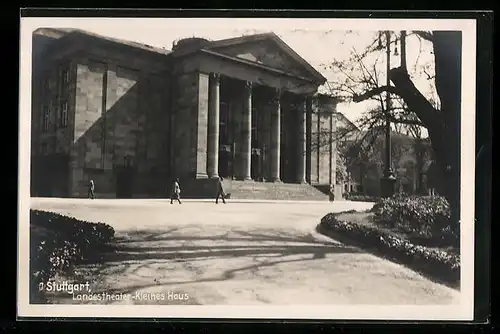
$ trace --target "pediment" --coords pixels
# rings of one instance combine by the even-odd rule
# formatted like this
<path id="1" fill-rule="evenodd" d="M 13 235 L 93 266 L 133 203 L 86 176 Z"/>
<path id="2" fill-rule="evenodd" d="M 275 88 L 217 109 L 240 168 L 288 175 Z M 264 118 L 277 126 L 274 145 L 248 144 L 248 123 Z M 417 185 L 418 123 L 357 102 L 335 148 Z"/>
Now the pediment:
<path id="1" fill-rule="evenodd" d="M 254 63 L 282 71 L 296 76 L 303 77 L 320 82 L 324 81 L 324 77 L 318 72 L 308 63 L 276 36 L 275 35 L 261 35 L 247 36 L 239 38 L 214 42 L 209 46 L 206 49 L 222 54 Z"/>

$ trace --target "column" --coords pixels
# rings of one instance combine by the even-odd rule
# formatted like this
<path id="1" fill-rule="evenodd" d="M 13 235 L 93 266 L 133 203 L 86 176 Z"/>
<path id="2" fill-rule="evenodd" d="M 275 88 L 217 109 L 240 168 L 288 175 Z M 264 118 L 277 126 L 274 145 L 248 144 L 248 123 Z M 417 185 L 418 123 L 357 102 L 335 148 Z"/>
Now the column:
<path id="1" fill-rule="evenodd" d="M 240 167 L 241 169 L 239 175 L 241 179 L 246 180 L 251 180 L 251 138 L 252 130 L 251 132 L 252 122 L 252 82 L 245 82 L 244 88 L 243 103 L 241 125 L 241 130 L 242 138 L 240 152 L 241 156 L 240 163 L 241 163 Z"/>
<path id="2" fill-rule="evenodd" d="M 280 103 L 281 91 L 277 89 L 273 97 L 273 106 L 271 112 L 270 154 L 270 162 L 271 168 L 270 172 L 271 182 L 280 182 L 280 161 L 281 131 L 280 127 L 281 113 L 281 107 Z"/>
<path id="3" fill-rule="evenodd" d="M 297 170 L 296 181 L 299 183 L 306 183 L 306 103 L 305 98 L 301 98 L 298 105 L 297 112 L 297 131 L 298 135 L 297 148 Z"/>
<path id="4" fill-rule="evenodd" d="M 209 84 L 209 74 L 199 73 L 198 75 L 197 110 L 197 121 L 195 122 L 196 138 L 196 142 L 191 147 L 192 149 L 196 149 L 196 157 L 195 164 L 196 178 L 201 179 L 207 178 L 207 148 L 208 130 Z M 189 93 L 190 89 L 186 87 L 184 91 Z M 191 106 L 190 110 L 193 110 Z"/>
<path id="5" fill-rule="evenodd" d="M 208 123 L 208 133 L 207 156 L 207 173 L 210 178 L 218 178 L 219 145 L 219 134 L 220 112 L 220 76 L 216 73 L 211 73 L 209 80 L 209 100 Z"/>
<path id="6" fill-rule="evenodd" d="M 309 95 L 306 98 L 306 182 L 307 180 L 310 184 L 312 180 L 312 164 L 311 166 L 312 158 L 311 160 L 312 154 L 312 99 Z"/>

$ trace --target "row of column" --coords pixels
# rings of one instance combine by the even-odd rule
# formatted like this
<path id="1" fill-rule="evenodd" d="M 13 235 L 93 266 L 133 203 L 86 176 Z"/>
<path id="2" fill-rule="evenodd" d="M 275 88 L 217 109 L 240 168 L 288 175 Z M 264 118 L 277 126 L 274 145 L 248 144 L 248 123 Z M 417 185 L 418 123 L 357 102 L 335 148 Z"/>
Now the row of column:
<path id="1" fill-rule="evenodd" d="M 207 171 L 208 177 L 213 178 L 218 177 L 219 147 L 220 100 L 220 74 L 212 73 L 209 79 L 209 97 L 208 120 Z M 252 82 L 245 82 L 243 93 L 242 126 L 242 143 L 240 149 L 240 159 L 239 170 L 236 171 L 236 178 L 243 180 L 251 180 L 251 153 L 252 149 L 251 145 L 252 123 Z M 281 99 L 282 91 L 277 89 L 273 96 L 273 107 L 271 111 L 270 156 L 270 176 L 272 182 L 281 182 L 280 175 L 280 164 L 281 156 L 280 152 L 281 142 Z M 299 105 L 297 112 L 298 121 L 297 170 L 296 181 L 299 183 L 306 183 L 306 113 L 310 106 L 310 98 L 305 99 Z"/>

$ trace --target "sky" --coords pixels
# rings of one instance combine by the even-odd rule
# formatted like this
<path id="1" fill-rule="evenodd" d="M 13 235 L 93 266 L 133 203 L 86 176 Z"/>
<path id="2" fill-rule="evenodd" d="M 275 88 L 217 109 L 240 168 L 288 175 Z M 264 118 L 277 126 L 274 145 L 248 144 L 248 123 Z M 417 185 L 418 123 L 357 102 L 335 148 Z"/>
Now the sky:
<path id="1" fill-rule="evenodd" d="M 331 70 L 326 70 L 322 64 L 330 64 L 333 60 L 340 61 L 348 59 L 354 47 L 358 52 L 362 50 L 372 42 L 380 25 L 374 24 L 356 24 L 356 20 L 310 19 L 264 19 L 182 18 L 141 19 L 137 18 L 125 19 L 112 18 L 98 19 L 75 18 L 70 20 L 66 19 L 54 19 L 46 22 L 45 27 L 68 27 L 84 29 L 99 34 L 165 48 L 170 50 L 174 41 L 181 38 L 190 37 L 202 37 L 213 40 L 236 37 L 244 35 L 267 32 L 274 32 L 302 57 L 327 78 L 329 82 L 339 81 L 338 74 Z M 430 71 L 432 72 L 433 56 L 431 46 L 427 44 L 420 45 L 419 41 L 414 35 L 407 38 L 407 63 L 415 84 L 426 96 L 433 96 L 433 90 L 429 88 L 429 80 L 425 79 L 426 75 L 412 70 L 413 65 L 417 63 L 417 67 L 431 64 Z M 338 106 L 338 111 L 344 114 L 350 121 L 356 121 L 365 111 L 371 107 L 372 101 L 361 103 L 343 103 Z M 385 57 L 378 66 L 381 83 L 385 81 Z M 391 66 L 399 66 L 399 57 L 392 56 Z M 321 92 L 329 92 L 329 85 L 320 88 Z M 347 30 L 354 30 L 347 34 Z"/>

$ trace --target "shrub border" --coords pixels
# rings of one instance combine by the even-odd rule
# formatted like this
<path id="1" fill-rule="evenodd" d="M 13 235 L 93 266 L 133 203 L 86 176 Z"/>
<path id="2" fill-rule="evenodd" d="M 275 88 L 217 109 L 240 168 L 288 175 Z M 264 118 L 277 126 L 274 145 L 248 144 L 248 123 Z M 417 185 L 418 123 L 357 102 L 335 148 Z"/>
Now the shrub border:
<path id="1" fill-rule="evenodd" d="M 30 209 L 30 235 L 29 239 L 30 249 L 29 269 L 30 273 L 30 303 L 46 303 L 47 300 L 44 293 L 38 289 L 38 285 L 54 278 L 60 272 L 70 272 L 75 265 L 89 261 L 100 261 L 100 252 L 104 245 L 113 239 L 115 232 L 113 227 L 107 224 L 90 222 L 62 214 L 50 211 Z M 32 230 L 35 226 L 51 232 L 49 238 L 43 235 L 34 236 Z M 57 264 L 53 263 L 54 258 L 57 258 Z M 36 220 L 32 219 L 38 216 Z"/>
<path id="2" fill-rule="evenodd" d="M 405 239 L 389 234 L 376 228 L 362 225 L 356 223 L 337 219 L 338 214 L 352 213 L 352 210 L 347 212 L 333 213 L 328 214 L 322 218 L 316 229 L 317 232 L 344 243 L 354 245 L 378 256 L 403 265 L 428 278 L 456 289 L 460 284 L 460 255 L 449 253 L 414 244 Z"/>

